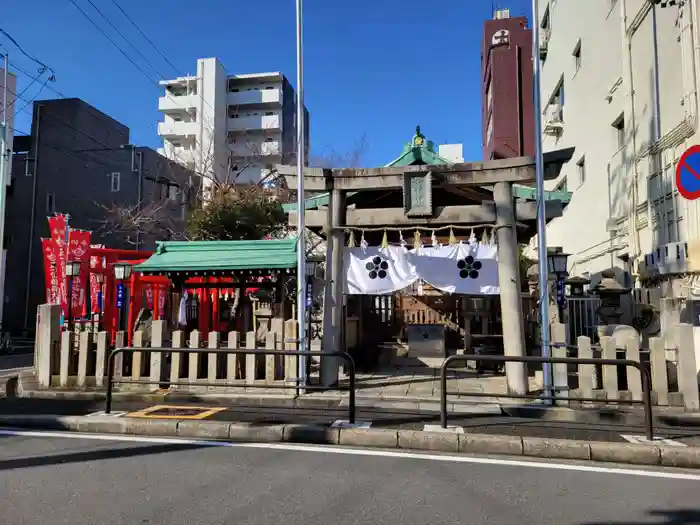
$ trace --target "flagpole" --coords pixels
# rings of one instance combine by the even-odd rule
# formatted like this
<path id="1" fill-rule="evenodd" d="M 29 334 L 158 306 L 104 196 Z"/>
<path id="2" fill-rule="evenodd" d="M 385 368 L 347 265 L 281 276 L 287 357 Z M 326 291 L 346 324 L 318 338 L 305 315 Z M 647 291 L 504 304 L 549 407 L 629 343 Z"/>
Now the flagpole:
<path id="1" fill-rule="evenodd" d="M 302 351 L 306 350 L 306 258 L 305 223 L 304 167 L 306 149 L 304 127 L 305 122 L 304 115 L 303 62 L 302 33 L 302 0 L 296 0 L 296 35 L 297 83 L 296 114 L 297 147 L 296 151 L 297 163 L 297 298 L 296 302 L 297 308 L 297 318 L 298 350 Z M 306 369 L 307 356 L 298 356 L 298 383 L 300 390 L 307 384 Z"/>
<path id="2" fill-rule="evenodd" d="M 539 0 L 532 0 L 532 33 L 533 37 L 532 46 L 533 78 L 533 104 L 535 135 L 536 193 L 537 199 L 538 269 L 539 293 L 541 328 L 541 357 L 551 357 L 549 311 L 548 276 L 544 181 L 542 142 L 542 116 L 540 83 L 541 67 L 539 53 L 540 30 L 539 21 Z M 543 365 L 544 396 L 553 396 L 552 383 L 552 372 L 551 363 L 545 361 Z M 547 399 L 544 403 L 552 405 L 552 399 Z"/>

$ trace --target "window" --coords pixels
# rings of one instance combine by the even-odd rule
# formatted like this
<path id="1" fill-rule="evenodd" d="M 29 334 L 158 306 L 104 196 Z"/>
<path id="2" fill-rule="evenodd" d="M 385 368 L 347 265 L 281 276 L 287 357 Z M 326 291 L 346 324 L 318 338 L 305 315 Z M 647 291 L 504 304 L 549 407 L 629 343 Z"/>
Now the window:
<path id="1" fill-rule="evenodd" d="M 577 168 L 579 179 L 579 186 L 583 185 L 585 181 L 585 156 L 584 156 L 575 164 L 577 164 Z"/>
<path id="2" fill-rule="evenodd" d="M 178 199 L 179 191 L 179 187 L 175 185 L 168 185 L 168 199 L 172 201 L 177 201 Z"/>
<path id="3" fill-rule="evenodd" d="M 549 7 L 546 7 L 542 19 L 541 24 L 541 28 L 547 35 L 549 34 L 550 26 L 550 22 Z"/>
<path id="4" fill-rule="evenodd" d="M 625 131 L 624 112 L 611 124 L 614 130 L 615 136 L 615 142 L 617 149 L 622 148 L 625 144 Z"/>
<path id="5" fill-rule="evenodd" d="M 491 108 L 493 102 L 492 85 L 491 77 L 489 74 L 489 77 L 487 81 L 486 96 L 486 114 L 488 115 Z"/>
<path id="6" fill-rule="evenodd" d="M 566 176 L 565 175 L 559 183 L 558 183 L 554 189 L 554 191 L 561 191 L 565 192 L 568 191 L 567 180 Z"/>
<path id="7" fill-rule="evenodd" d="M 557 116 L 560 122 L 564 122 L 563 116 L 564 104 L 565 100 L 564 95 L 564 83 L 562 79 L 559 84 L 550 98 L 548 103 L 548 107 L 552 107 L 556 114 L 549 115 L 553 117 Z"/>
<path id="8" fill-rule="evenodd" d="M 486 133 L 485 144 L 486 145 L 490 144 L 493 133 L 493 120 L 492 115 L 490 115 L 488 120 Z"/>
<path id="9" fill-rule="evenodd" d="M 575 72 L 578 72 L 581 66 L 581 40 L 579 39 L 575 47 L 573 52 L 574 62 Z"/>
<path id="10" fill-rule="evenodd" d="M 55 214 L 55 194 L 50 192 L 46 194 L 46 213 L 49 214 Z"/>
<path id="11" fill-rule="evenodd" d="M 120 190 L 120 173 L 118 172 L 114 172 L 110 174 L 111 191 L 114 192 L 119 192 Z"/>

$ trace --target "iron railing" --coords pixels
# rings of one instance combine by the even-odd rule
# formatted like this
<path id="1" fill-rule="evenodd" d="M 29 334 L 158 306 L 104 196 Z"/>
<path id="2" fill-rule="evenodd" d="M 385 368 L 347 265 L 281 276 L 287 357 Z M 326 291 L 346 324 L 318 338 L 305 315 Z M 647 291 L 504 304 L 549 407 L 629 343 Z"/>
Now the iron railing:
<path id="1" fill-rule="evenodd" d="M 104 413 L 109 414 L 112 408 L 113 384 L 152 384 L 172 386 L 213 386 L 232 387 L 230 382 L 207 381 L 206 379 L 194 381 L 172 381 L 161 379 L 142 379 L 114 378 L 115 359 L 117 355 L 129 352 L 142 352 L 147 355 L 156 352 L 167 353 L 241 355 L 294 356 L 335 357 L 343 359 L 347 364 L 348 386 L 340 390 L 347 390 L 349 394 L 348 405 L 348 417 L 349 423 L 354 424 L 356 415 L 356 370 L 354 361 L 348 353 L 343 351 L 331 352 L 318 352 L 287 350 L 282 351 L 262 349 L 239 349 L 221 348 L 217 349 L 198 348 L 121 347 L 111 351 L 107 360 L 107 385 Z M 244 384 L 245 388 L 297 389 L 297 396 L 300 390 L 328 390 L 328 387 L 313 385 L 301 385 L 297 383 L 292 385 L 248 384 Z"/>
<path id="2" fill-rule="evenodd" d="M 515 399 L 550 400 L 563 400 L 562 396 L 542 395 L 532 395 L 498 394 L 479 392 L 447 392 L 447 370 L 450 364 L 457 362 L 477 361 L 532 363 L 538 363 L 592 365 L 612 365 L 634 367 L 640 371 L 642 387 L 642 400 L 628 400 L 618 399 L 605 401 L 609 403 L 630 404 L 644 404 L 644 422 L 646 438 L 651 441 L 653 437 L 652 404 L 651 389 L 651 373 L 649 367 L 643 362 L 627 359 L 581 358 L 561 357 L 519 356 L 485 355 L 465 355 L 452 355 L 443 362 L 440 372 L 440 380 L 441 392 L 440 396 L 441 427 L 446 429 L 448 420 L 447 407 L 447 395 L 481 397 L 495 397 Z M 597 398 L 584 398 L 576 397 L 575 401 L 598 402 L 604 401 Z"/>

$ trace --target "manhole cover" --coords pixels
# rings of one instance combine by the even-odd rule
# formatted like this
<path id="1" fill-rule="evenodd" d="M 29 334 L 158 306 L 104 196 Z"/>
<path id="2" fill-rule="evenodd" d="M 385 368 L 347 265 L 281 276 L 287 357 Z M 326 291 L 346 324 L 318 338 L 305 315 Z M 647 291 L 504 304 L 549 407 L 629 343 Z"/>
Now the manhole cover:
<path id="1" fill-rule="evenodd" d="M 201 407 L 179 406 L 158 405 L 128 414 L 128 417 L 162 419 L 204 419 L 211 416 L 216 413 L 226 409 L 223 407 Z"/>

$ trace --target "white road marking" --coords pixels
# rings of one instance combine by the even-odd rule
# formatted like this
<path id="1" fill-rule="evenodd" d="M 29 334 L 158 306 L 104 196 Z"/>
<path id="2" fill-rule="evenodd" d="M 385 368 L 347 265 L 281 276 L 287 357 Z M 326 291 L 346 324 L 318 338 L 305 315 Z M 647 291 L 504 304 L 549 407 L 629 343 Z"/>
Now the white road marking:
<path id="1" fill-rule="evenodd" d="M 455 426 L 447 426 L 447 428 L 442 428 L 441 425 L 427 424 L 423 427 L 423 431 L 430 432 L 455 433 L 460 434 L 464 434 L 465 432 L 463 427 Z"/>
<path id="2" fill-rule="evenodd" d="M 355 423 L 351 423 L 347 420 L 337 420 L 330 426 L 333 428 L 341 428 L 345 429 L 360 428 L 370 428 L 372 423 L 370 422 L 362 422 L 356 421 Z"/>
<path id="3" fill-rule="evenodd" d="M 124 411 L 112 411 L 108 414 L 107 414 L 103 411 L 100 411 L 92 413 L 86 415 L 86 417 L 122 417 L 124 416 L 128 413 Z"/>
<path id="4" fill-rule="evenodd" d="M 688 445 L 671 439 L 659 437 L 655 437 L 653 441 L 648 440 L 645 436 L 639 435 L 621 435 L 621 437 L 630 442 L 636 444 L 651 444 L 658 443 L 669 446 L 680 447 L 685 447 Z"/>
<path id="5" fill-rule="evenodd" d="M 265 443 L 240 443 L 172 438 L 159 438 L 153 437 L 50 431 L 0 430 L 0 435 L 29 437 L 83 439 L 87 440 L 167 444 L 184 444 L 203 447 L 245 448 L 307 452 L 319 452 L 333 454 L 397 458 L 475 464 L 538 468 L 543 469 L 611 474 L 693 481 L 700 481 L 700 474 L 679 473 L 666 470 L 651 470 L 588 466 L 590 465 L 545 462 L 511 459 L 500 459 L 489 457 L 480 457 L 464 455 L 433 455 L 422 453 L 401 452 L 386 450 L 349 448 L 343 447 Z"/>

